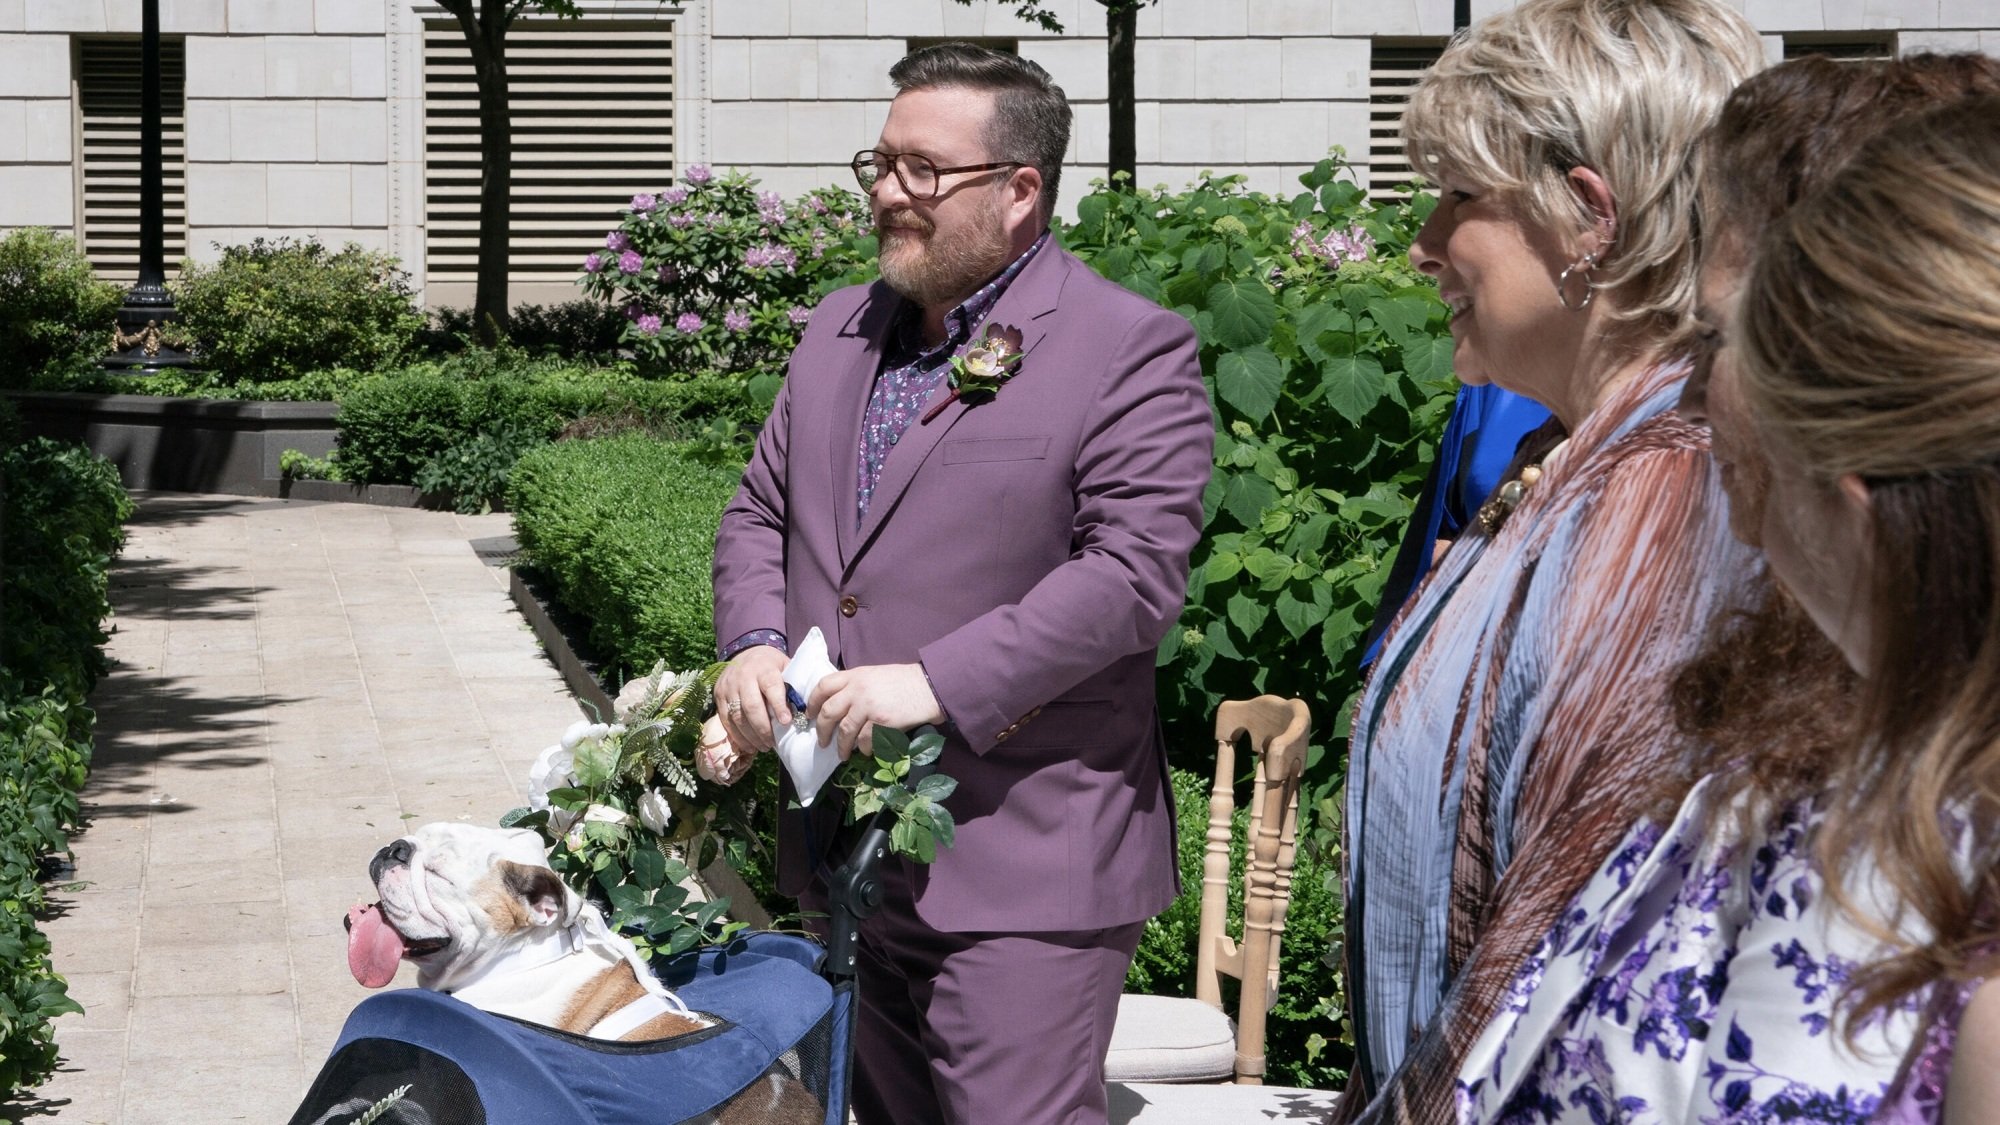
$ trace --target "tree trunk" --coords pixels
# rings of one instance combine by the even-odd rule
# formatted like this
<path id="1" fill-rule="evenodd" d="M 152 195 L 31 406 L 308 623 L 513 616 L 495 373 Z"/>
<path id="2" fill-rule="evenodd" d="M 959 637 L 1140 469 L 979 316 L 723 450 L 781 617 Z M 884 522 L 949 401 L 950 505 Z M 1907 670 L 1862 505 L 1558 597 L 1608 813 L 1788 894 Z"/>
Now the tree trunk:
<path id="1" fill-rule="evenodd" d="M 1119 173 L 1128 176 L 1127 189 L 1136 175 L 1135 56 L 1134 52 L 1138 7 L 1129 3 L 1107 7 L 1109 130 L 1109 156 L 1107 172 L 1116 187 Z"/>
<path id="2" fill-rule="evenodd" d="M 470 35 L 479 99 L 481 174 L 474 322 L 478 341 L 489 348 L 497 344 L 507 333 L 511 182 L 511 120 L 504 40 L 510 18 L 509 5 L 501 0 L 482 0 L 476 35 Z"/>

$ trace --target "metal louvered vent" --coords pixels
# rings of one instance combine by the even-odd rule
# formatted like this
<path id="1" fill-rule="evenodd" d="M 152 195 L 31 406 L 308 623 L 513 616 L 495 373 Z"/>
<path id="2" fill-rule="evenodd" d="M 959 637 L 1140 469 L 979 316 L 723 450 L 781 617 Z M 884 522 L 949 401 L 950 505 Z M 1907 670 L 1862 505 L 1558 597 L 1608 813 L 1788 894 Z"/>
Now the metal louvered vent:
<path id="1" fill-rule="evenodd" d="M 1823 33 L 1803 33 L 1783 36 L 1783 59 L 1791 60 L 1817 54 L 1823 54 L 1840 61 L 1876 61 L 1892 59 L 1895 55 L 1893 33 L 1859 36 Z"/>
<path id="2" fill-rule="evenodd" d="M 1370 137 L 1367 185 L 1370 200 L 1391 201 L 1407 197 L 1403 187 L 1415 177 L 1405 156 L 1400 132 L 1402 114 L 1411 92 L 1426 71 L 1442 54 L 1443 43 L 1433 46 L 1373 47 L 1370 74 Z"/>
<path id="3" fill-rule="evenodd" d="M 562 23 L 523 20 L 515 24 L 505 40 L 513 143 L 509 276 L 511 282 L 565 282 L 577 277 L 584 257 L 601 244 L 634 194 L 666 188 L 674 174 L 673 31 L 671 23 Z M 473 282 L 476 275 L 480 173 L 478 97 L 470 49 L 456 23 L 436 23 L 425 27 L 426 258 L 428 282 Z"/>
<path id="4" fill-rule="evenodd" d="M 130 283 L 137 278 L 140 236 L 141 42 L 135 39 L 82 39 L 78 43 L 77 93 L 81 116 L 82 230 L 84 252 L 100 275 L 110 280 Z M 164 263 L 171 278 L 186 250 L 186 218 L 184 120 L 185 57 L 183 39 L 161 37 L 162 144 L 164 195 Z"/>

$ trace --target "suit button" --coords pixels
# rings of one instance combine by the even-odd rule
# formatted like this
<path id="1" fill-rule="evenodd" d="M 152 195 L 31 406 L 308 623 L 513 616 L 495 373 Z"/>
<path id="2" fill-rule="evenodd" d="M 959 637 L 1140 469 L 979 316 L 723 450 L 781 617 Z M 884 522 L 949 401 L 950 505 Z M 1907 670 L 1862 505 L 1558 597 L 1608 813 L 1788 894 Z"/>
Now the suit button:
<path id="1" fill-rule="evenodd" d="M 838 604 L 839 612 L 845 617 L 854 617 L 858 611 L 858 600 L 850 594 L 842 597 Z"/>

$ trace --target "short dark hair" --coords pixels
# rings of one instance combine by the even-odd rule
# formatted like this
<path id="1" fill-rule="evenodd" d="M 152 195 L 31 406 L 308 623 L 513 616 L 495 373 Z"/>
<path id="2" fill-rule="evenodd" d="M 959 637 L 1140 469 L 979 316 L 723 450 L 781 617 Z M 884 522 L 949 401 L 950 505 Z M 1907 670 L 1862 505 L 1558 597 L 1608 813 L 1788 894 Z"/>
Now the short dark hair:
<path id="1" fill-rule="evenodd" d="M 889 75 L 898 92 L 949 87 L 989 92 L 994 95 L 994 111 L 985 140 L 995 159 L 1015 159 L 1037 168 L 1042 180 L 1041 205 L 1045 219 L 1052 216 L 1058 191 L 1062 161 L 1068 149 L 1073 114 L 1064 92 L 1041 65 L 1017 56 L 966 42 L 945 42 L 911 52 L 890 69 Z"/>

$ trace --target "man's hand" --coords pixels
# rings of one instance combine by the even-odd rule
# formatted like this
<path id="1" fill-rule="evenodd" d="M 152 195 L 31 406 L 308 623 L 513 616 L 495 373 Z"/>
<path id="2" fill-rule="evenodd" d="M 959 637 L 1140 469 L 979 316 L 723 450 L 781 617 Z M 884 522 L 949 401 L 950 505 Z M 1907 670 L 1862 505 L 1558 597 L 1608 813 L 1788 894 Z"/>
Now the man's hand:
<path id="1" fill-rule="evenodd" d="M 780 725 L 790 724 L 792 719 L 782 675 L 789 659 L 782 651 L 769 645 L 755 644 L 738 653 L 717 679 L 714 690 L 717 711 L 731 745 L 744 757 L 756 752 L 775 749 L 774 721 Z"/>
<path id="2" fill-rule="evenodd" d="M 904 731 L 924 724 L 942 722 L 944 715 L 920 663 L 870 666 L 830 673 L 819 681 L 806 705 L 806 714 L 814 723 L 819 744 L 836 743 L 841 760 L 846 761 L 858 747 L 865 753 L 872 753 L 872 726 L 879 724 Z"/>

